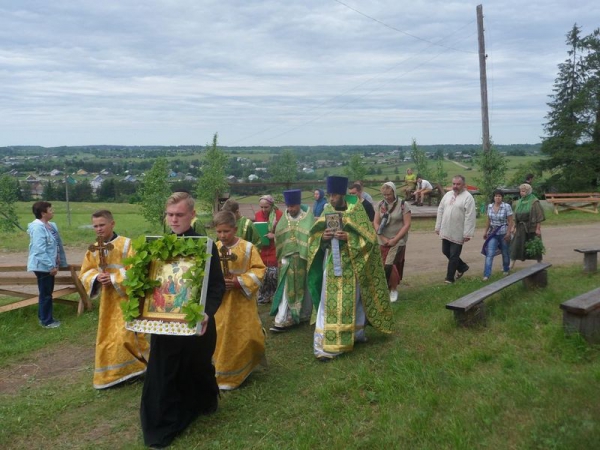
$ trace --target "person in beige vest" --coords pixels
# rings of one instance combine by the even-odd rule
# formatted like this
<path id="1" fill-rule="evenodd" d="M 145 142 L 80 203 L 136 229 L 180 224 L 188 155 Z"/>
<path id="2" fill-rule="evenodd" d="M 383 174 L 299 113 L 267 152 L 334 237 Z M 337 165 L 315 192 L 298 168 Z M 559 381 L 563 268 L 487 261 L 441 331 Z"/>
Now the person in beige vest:
<path id="1" fill-rule="evenodd" d="M 374 226 L 377 232 L 377 236 L 383 258 L 386 277 L 390 291 L 390 302 L 397 302 L 398 294 L 397 287 L 403 277 L 403 271 L 405 259 L 406 244 L 411 223 L 411 211 L 407 203 L 396 195 L 396 185 L 392 182 L 385 182 L 381 188 L 381 192 L 384 198 L 375 209 Z"/>

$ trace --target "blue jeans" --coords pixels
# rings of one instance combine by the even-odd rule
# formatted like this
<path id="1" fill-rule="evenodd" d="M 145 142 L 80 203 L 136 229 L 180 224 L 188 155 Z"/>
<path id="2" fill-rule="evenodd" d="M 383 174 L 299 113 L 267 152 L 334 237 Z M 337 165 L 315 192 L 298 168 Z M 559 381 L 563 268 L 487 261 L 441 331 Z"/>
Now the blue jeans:
<path id="1" fill-rule="evenodd" d="M 493 259 L 499 247 L 502 253 L 503 267 L 503 272 L 508 272 L 510 268 L 509 246 L 509 242 L 505 241 L 505 234 L 500 235 L 498 234 L 492 237 L 488 243 L 487 250 L 487 254 L 485 260 L 484 277 L 491 277 Z"/>
<path id="2" fill-rule="evenodd" d="M 43 272 L 35 271 L 35 273 L 37 280 L 39 295 L 38 317 L 40 322 L 44 326 L 54 322 L 53 315 L 53 304 L 52 295 L 54 288 L 55 277 L 48 272 Z"/>

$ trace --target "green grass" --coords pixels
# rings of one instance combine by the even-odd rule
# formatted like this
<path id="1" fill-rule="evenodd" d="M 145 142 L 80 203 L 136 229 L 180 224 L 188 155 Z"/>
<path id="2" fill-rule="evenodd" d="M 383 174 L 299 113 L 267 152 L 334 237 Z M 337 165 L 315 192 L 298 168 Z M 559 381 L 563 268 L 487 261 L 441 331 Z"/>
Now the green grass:
<path id="1" fill-rule="evenodd" d="M 240 390 L 224 393 L 217 414 L 199 419 L 176 440 L 172 448 L 244 449 L 319 448 L 344 449 L 352 448 L 461 449 L 481 448 L 596 449 L 600 430 L 600 347 L 589 345 L 578 336 L 564 336 L 561 325 L 560 302 L 598 286 L 598 275 L 583 275 L 579 265 L 571 267 L 551 267 L 547 289 L 527 291 L 518 284 L 487 300 L 488 323 L 486 328 L 462 329 L 455 326 L 451 312 L 443 308 L 446 303 L 483 286 L 477 277 L 468 277 L 451 286 L 431 282 L 426 277 L 411 280 L 411 286 L 402 288 L 399 302 L 393 305 L 396 322 L 394 334 L 387 336 L 368 328 L 369 342 L 330 363 L 319 363 L 312 354 L 312 329 L 305 325 L 285 334 L 267 336 L 268 369 L 258 369 Z M 0 448 L 142 448 L 138 411 L 141 382 L 97 393 L 92 387 L 92 358 L 67 371 L 64 377 L 51 380 L 31 379 L 15 394 L 0 394 Z M 93 346 L 97 316 L 95 311 L 76 318 L 74 308 L 57 306 L 57 314 L 65 325 L 54 331 L 38 327 L 35 306 L 0 316 L 0 367 L 13 369 L 47 352 L 54 354 L 63 347 Z M 266 307 L 260 306 L 264 324 L 270 325 Z"/>

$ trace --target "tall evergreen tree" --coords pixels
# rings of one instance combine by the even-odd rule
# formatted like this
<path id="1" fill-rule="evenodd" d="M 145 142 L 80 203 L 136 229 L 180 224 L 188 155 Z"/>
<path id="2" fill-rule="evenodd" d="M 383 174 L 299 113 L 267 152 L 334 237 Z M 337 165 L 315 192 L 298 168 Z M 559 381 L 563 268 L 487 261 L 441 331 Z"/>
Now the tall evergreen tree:
<path id="1" fill-rule="evenodd" d="M 140 193 L 142 208 L 142 215 L 147 221 L 154 225 L 162 225 L 164 216 L 164 206 L 167 199 L 171 193 L 167 178 L 168 172 L 168 163 L 166 158 L 160 157 L 155 162 L 150 170 L 146 174 L 141 184 Z"/>
<path id="2" fill-rule="evenodd" d="M 15 203 L 18 199 L 19 184 L 17 179 L 9 175 L 5 174 L 0 177 L 0 230 L 5 231 L 11 231 L 15 228 L 24 229 L 19 225 L 15 207 Z"/>
<path id="3" fill-rule="evenodd" d="M 218 134 L 214 133 L 212 144 L 207 144 L 202 173 L 197 186 L 196 197 L 199 201 L 199 207 L 206 211 L 211 211 L 215 213 L 218 207 L 218 198 L 229 189 L 226 179 L 225 170 L 227 163 L 227 156 L 218 146 Z"/>
<path id="4" fill-rule="evenodd" d="M 298 180 L 297 159 L 293 151 L 289 149 L 285 149 L 278 155 L 273 158 L 273 162 L 269 170 L 272 176 L 272 180 L 275 182 L 287 183 L 289 189 L 291 188 L 291 184 Z"/>
<path id="5" fill-rule="evenodd" d="M 359 154 L 354 154 L 350 159 L 348 166 L 345 169 L 345 173 L 349 179 L 350 184 L 355 181 L 364 180 L 365 176 L 367 173 L 367 169 L 364 164 L 363 160 Z"/>
<path id="6" fill-rule="evenodd" d="M 595 30 L 591 35 L 582 38 L 580 28 L 575 24 L 567 36 L 566 43 L 569 47 L 567 59 L 558 66 L 559 72 L 554 84 L 552 99 L 548 104 L 550 110 L 546 117 L 545 131 L 547 136 L 542 142 L 542 152 L 548 155 L 548 159 L 541 161 L 542 168 L 554 171 L 554 181 L 561 190 L 571 191 L 588 189 L 599 185 L 600 175 L 600 30 Z"/>
<path id="7" fill-rule="evenodd" d="M 413 171 L 420 175 L 425 179 L 429 181 L 431 178 L 432 173 L 427 158 L 427 156 L 423 150 L 418 147 L 416 139 L 413 139 L 410 152 L 411 156 L 414 166 Z"/>

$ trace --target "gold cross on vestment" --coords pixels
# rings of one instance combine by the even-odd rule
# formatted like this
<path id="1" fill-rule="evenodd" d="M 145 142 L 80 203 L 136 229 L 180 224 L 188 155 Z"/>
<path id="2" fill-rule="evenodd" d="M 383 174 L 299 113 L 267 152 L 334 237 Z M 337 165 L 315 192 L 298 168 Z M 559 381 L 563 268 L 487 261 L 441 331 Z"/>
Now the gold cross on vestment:
<path id="1" fill-rule="evenodd" d="M 114 245 L 109 242 L 105 242 L 103 236 L 98 236 L 96 242 L 88 247 L 88 250 L 93 253 L 93 252 L 98 251 L 99 259 L 99 265 L 101 270 L 104 271 L 107 265 L 106 260 L 106 255 L 108 251 L 114 249 Z"/>
<path id="2" fill-rule="evenodd" d="M 224 244 L 220 250 L 220 259 L 222 263 L 223 270 L 223 274 L 225 278 L 229 278 L 231 274 L 229 268 L 229 261 L 233 261 L 237 260 L 237 255 L 230 253 L 228 248 Z"/>

